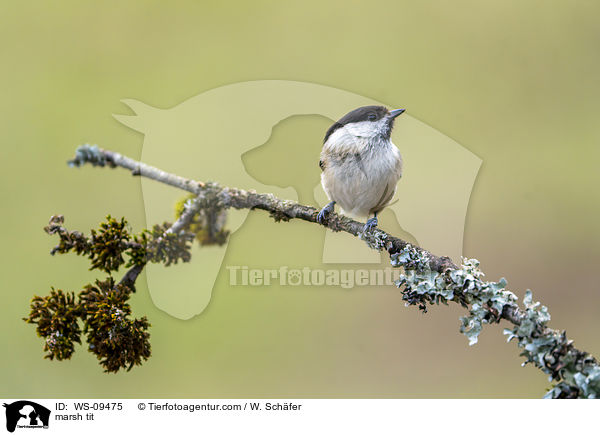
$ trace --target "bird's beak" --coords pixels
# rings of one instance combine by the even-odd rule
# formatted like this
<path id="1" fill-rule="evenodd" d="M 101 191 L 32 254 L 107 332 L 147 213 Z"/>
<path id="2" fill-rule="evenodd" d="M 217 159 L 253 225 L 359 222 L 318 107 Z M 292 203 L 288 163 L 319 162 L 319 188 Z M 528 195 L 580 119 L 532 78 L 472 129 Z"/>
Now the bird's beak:
<path id="1" fill-rule="evenodd" d="M 390 111 L 390 115 L 389 115 L 392 119 L 395 118 L 405 112 L 405 109 L 395 109 Z"/>

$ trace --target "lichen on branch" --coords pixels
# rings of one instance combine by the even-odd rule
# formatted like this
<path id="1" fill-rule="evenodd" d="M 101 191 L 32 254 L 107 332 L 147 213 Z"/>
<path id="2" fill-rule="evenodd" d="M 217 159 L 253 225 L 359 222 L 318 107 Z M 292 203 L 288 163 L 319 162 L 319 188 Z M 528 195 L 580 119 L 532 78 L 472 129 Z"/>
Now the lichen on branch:
<path id="1" fill-rule="evenodd" d="M 485 281 L 477 259 L 463 259 L 462 265 L 456 269 L 447 269 L 442 272 L 434 271 L 429 268 L 427 258 L 409 244 L 402 251 L 391 256 L 392 266 L 404 268 L 404 272 L 395 284 L 402 289 L 403 298 L 408 305 L 417 305 L 422 311 L 427 312 L 427 304 L 446 304 L 450 301 L 457 302 L 469 310 L 468 315 L 461 317 L 460 331 L 468 338 L 470 346 L 476 344 L 480 333 L 485 324 L 498 323 L 502 318 L 513 319 L 513 328 L 504 329 L 509 341 L 516 338 L 526 360 L 523 365 L 531 363 L 548 375 L 551 381 L 558 381 L 543 397 L 550 398 L 600 398 L 600 368 L 597 361 L 591 355 L 575 348 L 572 341 L 567 339 L 565 332 L 551 329 L 546 324 L 551 320 L 547 307 L 533 301 L 531 290 L 527 290 L 523 301 L 524 307 L 519 308 L 517 295 L 506 289 L 507 281 L 503 278 L 497 282 Z"/>

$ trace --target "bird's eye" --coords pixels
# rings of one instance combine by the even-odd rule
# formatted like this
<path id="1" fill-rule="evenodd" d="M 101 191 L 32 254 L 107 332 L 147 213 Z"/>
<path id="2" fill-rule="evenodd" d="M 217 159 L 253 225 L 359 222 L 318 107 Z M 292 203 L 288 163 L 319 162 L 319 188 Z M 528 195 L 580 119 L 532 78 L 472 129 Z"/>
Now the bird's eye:
<path id="1" fill-rule="evenodd" d="M 368 120 L 373 121 L 375 121 L 377 118 L 375 114 L 373 113 L 369 113 L 368 116 Z"/>

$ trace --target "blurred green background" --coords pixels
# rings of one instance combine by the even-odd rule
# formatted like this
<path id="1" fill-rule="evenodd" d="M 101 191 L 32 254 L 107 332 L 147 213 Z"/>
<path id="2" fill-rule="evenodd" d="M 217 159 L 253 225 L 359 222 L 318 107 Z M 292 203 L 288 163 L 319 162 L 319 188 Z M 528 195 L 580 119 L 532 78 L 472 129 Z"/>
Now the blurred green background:
<path id="1" fill-rule="evenodd" d="M 64 164 L 78 144 L 89 142 L 139 158 L 143 137 L 112 119 L 112 113 L 128 113 L 119 100 L 131 97 L 165 109 L 208 89 L 245 80 L 286 79 L 325 84 L 409 108 L 410 114 L 457 141 L 484 160 L 470 202 L 464 241 L 464 255 L 478 258 L 489 279 L 508 278 L 509 286 L 520 298 L 527 287 L 551 310 L 553 327 L 565 328 L 578 347 L 600 356 L 600 301 L 596 270 L 600 256 L 599 203 L 600 124 L 596 118 L 600 99 L 599 2 L 583 1 L 510 1 L 498 2 L 459 1 L 317 2 L 103 2 L 3 2 L 0 6 L 2 179 L 2 347 L 0 395 L 7 397 L 491 397 L 541 397 L 548 385 L 546 376 L 532 367 L 521 368 L 516 345 L 504 343 L 501 324 L 487 328 L 474 348 L 458 332 L 459 307 L 432 308 L 426 316 L 405 307 L 398 290 L 385 288 L 331 289 L 278 287 L 260 288 L 229 287 L 227 265 L 254 263 L 318 266 L 324 230 L 298 222 L 275 225 L 261 213 L 253 213 L 233 237 L 209 307 L 202 315 L 183 322 L 155 308 L 142 281 L 132 302 L 135 314 L 150 317 L 153 357 L 141 367 L 114 375 L 103 374 L 94 357 L 81 346 L 71 361 L 51 362 L 42 359 L 42 341 L 23 320 L 32 294 L 46 295 L 51 286 L 76 291 L 100 274 L 88 272 L 86 260 L 73 256 L 49 257 L 54 240 L 41 231 L 51 214 L 65 214 L 69 228 L 88 231 L 108 213 L 127 217 L 136 231 L 146 226 L 139 180 L 122 171 L 83 169 L 75 172 Z M 297 131 L 321 132 L 328 124 L 317 118 L 309 129 L 302 118 L 272 139 L 297 142 Z M 316 164 L 293 184 L 307 203 L 319 172 Z M 259 153 L 247 160 L 249 174 L 256 175 L 274 164 Z M 272 241 L 264 242 L 264 233 L 272 233 Z"/>

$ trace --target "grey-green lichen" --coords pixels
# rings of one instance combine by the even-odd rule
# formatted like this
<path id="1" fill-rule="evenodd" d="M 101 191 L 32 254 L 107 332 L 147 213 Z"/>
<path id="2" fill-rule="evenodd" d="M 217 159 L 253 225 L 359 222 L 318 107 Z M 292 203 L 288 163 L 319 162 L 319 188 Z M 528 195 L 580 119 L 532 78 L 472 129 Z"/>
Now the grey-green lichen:
<path id="1" fill-rule="evenodd" d="M 386 246 L 388 242 L 388 235 L 381 231 L 364 231 L 357 234 L 358 238 L 362 240 L 372 249 L 379 251 L 386 249 Z"/>
<path id="2" fill-rule="evenodd" d="M 523 302 L 524 307 L 519 307 L 517 296 L 506 289 L 507 281 L 503 278 L 497 282 L 485 281 L 477 259 L 463 259 L 462 265 L 456 269 L 448 268 L 440 272 L 430 269 L 430 260 L 425 252 L 407 244 L 403 249 L 391 256 L 391 264 L 395 267 L 403 267 L 404 271 L 395 285 L 402 288 L 403 297 L 407 305 L 416 305 L 425 313 L 429 304 L 446 304 L 451 301 L 461 304 L 469 310 L 468 315 L 461 317 L 460 331 L 468 338 L 470 346 L 476 343 L 484 325 L 498 322 L 503 318 L 509 319 L 515 326 L 511 329 L 504 329 L 509 341 L 516 338 L 526 360 L 523 364 L 532 363 L 550 376 L 550 380 L 557 382 L 544 397 L 549 398 L 593 398 L 600 397 L 600 366 L 592 356 L 575 348 L 564 332 L 555 331 L 547 327 L 550 317 L 547 308 L 538 302 L 533 302 L 531 291 L 527 290 Z"/>
<path id="3" fill-rule="evenodd" d="M 80 167 L 86 163 L 90 163 L 94 166 L 98 166 L 103 167 L 110 163 L 97 145 L 84 144 L 76 148 L 75 157 L 67 162 L 70 167 Z"/>
<path id="4" fill-rule="evenodd" d="M 550 329 L 546 325 L 550 318 L 547 308 L 539 303 L 533 301 L 531 291 L 527 290 L 523 300 L 524 307 L 521 311 L 521 323 L 513 328 L 504 330 L 504 334 L 508 336 L 508 340 L 517 339 L 518 346 L 523 349 L 521 355 L 527 359 L 523 364 L 532 363 L 546 373 L 551 381 L 559 381 L 546 393 L 545 398 L 598 398 L 600 394 L 600 368 L 594 358 L 588 354 L 574 348 L 572 340 L 568 340 L 564 331 L 560 332 Z"/>

